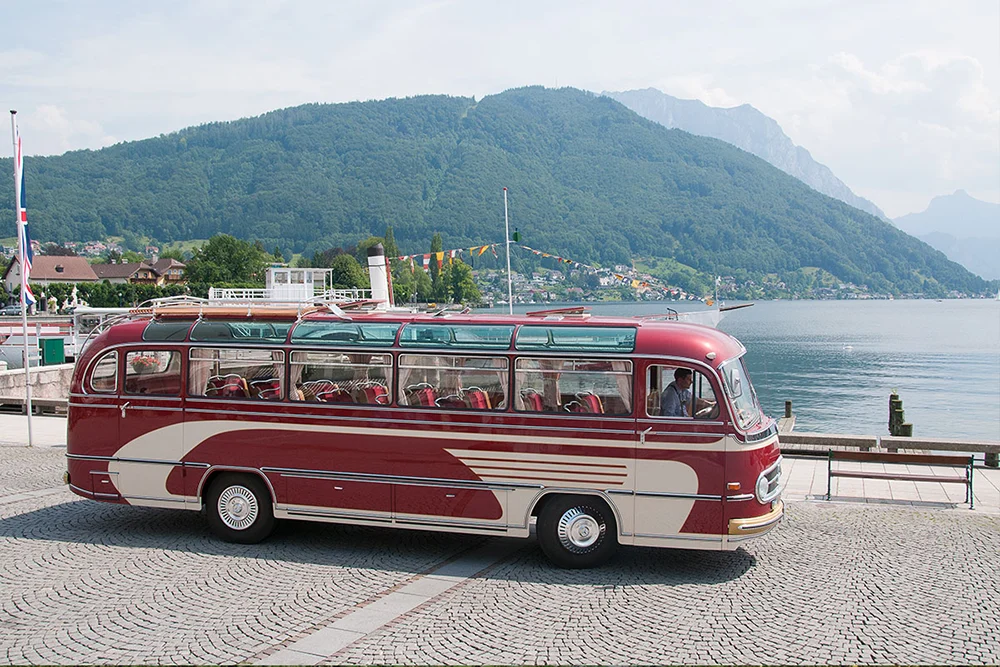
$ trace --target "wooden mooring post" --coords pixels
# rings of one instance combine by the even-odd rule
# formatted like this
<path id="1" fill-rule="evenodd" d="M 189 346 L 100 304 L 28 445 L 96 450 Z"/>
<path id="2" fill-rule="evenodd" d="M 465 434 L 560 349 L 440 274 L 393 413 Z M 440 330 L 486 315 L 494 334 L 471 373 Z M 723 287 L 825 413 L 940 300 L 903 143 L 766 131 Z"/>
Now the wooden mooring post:
<path id="1" fill-rule="evenodd" d="M 903 411 L 902 402 L 897 393 L 894 392 L 889 395 L 889 407 L 888 424 L 890 436 L 912 437 L 913 428 L 911 423 L 905 422 L 904 409 Z M 888 451 L 899 451 L 896 447 Z"/>

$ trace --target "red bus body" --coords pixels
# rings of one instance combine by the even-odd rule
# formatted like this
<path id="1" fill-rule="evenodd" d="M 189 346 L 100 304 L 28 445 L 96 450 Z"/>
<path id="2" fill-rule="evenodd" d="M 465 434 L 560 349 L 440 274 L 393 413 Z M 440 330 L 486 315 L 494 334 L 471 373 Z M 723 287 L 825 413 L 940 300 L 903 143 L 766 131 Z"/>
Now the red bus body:
<path id="1" fill-rule="evenodd" d="M 505 407 L 476 410 L 464 404 L 403 405 L 400 366 L 405 354 L 446 357 L 454 352 L 446 347 L 405 349 L 399 337 L 363 354 L 391 363 L 392 383 L 376 403 L 303 401 L 289 380 L 273 389 L 270 400 L 195 394 L 193 364 L 199 348 L 253 349 L 258 356 L 270 355 L 285 380 L 290 377 L 293 354 L 357 354 L 359 347 L 316 346 L 292 341 L 296 326 L 331 327 L 344 319 L 320 312 L 289 320 L 290 332 L 283 342 L 221 344 L 192 341 L 183 331 L 172 341 L 144 341 L 144 332 L 157 317 L 139 316 L 101 331 L 81 355 L 72 382 L 68 424 L 68 473 L 72 491 L 83 497 L 122 504 L 200 510 L 213 479 L 226 472 L 258 477 L 266 486 L 274 517 L 528 537 L 533 515 L 554 495 L 588 496 L 610 507 L 619 544 L 706 549 L 734 549 L 746 538 L 766 532 L 781 519 L 779 448 L 774 420 L 752 414 L 752 426 L 740 428 L 720 367 L 737 362 L 745 350 L 737 340 L 715 329 L 692 324 L 631 318 L 594 318 L 424 314 L 352 313 L 352 323 L 510 327 L 516 333 L 524 326 L 585 327 L 587 331 L 634 329 L 634 347 L 626 352 L 566 353 L 509 349 L 464 353 L 466 361 L 485 354 L 508 370 L 498 370 Z M 556 396 L 557 412 L 530 411 L 529 400 L 515 401 L 514 375 L 521 366 L 545 367 L 552 356 L 585 358 L 593 368 L 623 368 L 606 384 L 625 393 L 628 413 L 570 412 L 575 401 Z M 677 419 L 648 414 L 653 368 L 692 367 L 718 399 L 712 419 Z M 179 390 L 160 395 L 152 375 L 134 394 L 125 389 L 126 361 L 141 352 L 179 361 Z M 204 321 L 179 319 L 178 328 Z M 255 314 L 247 322 L 265 322 Z"/>

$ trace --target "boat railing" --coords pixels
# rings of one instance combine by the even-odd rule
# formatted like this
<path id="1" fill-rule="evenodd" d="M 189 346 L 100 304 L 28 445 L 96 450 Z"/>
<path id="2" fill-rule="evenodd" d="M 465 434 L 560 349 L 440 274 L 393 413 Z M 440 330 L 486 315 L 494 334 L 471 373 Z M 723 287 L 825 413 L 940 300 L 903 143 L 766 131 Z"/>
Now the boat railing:
<path id="1" fill-rule="evenodd" d="M 301 290 L 296 290 L 278 288 L 210 288 L 208 297 L 211 302 L 245 303 L 249 302 L 300 303 L 305 301 L 322 302 L 363 301 L 372 299 L 372 290 L 358 288 L 325 290 L 317 289 L 310 295 L 304 295 Z"/>

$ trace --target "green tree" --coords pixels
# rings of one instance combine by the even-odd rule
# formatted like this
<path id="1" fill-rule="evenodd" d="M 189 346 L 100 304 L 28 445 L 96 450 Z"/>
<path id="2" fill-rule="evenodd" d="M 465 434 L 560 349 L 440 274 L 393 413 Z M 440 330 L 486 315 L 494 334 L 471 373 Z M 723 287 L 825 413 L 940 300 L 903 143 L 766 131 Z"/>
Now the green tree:
<path id="1" fill-rule="evenodd" d="M 391 259 L 396 259 L 399 255 L 399 250 L 395 241 L 393 229 L 391 225 L 387 225 L 384 240 L 385 255 Z"/>
<path id="2" fill-rule="evenodd" d="M 186 260 L 183 252 L 178 248 L 174 249 L 167 249 L 160 253 L 159 258 L 164 259 L 168 258 L 170 259 L 174 259 L 181 262 L 185 262 Z"/>
<path id="3" fill-rule="evenodd" d="M 449 272 L 449 278 L 451 286 L 451 296 L 456 303 L 471 304 L 478 304 L 482 302 L 482 295 L 473 278 L 471 267 L 460 260 L 456 260 L 451 266 Z"/>
<path id="4" fill-rule="evenodd" d="M 214 236 L 196 251 L 186 267 L 186 274 L 190 282 L 214 285 L 225 283 L 240 283 L 263 284 L 266 270 L 272 257 L 260 247 L 224 234 Z"/>
<path id="5" fill-rule="evenodd" d="M 330 267 L 332 271 L 331 279 L 333 288 L 346 288 L 367 287 L 368 281 L 366 274 L 355 257 L 349 254 L 342 254 L 335 257 Z"/>

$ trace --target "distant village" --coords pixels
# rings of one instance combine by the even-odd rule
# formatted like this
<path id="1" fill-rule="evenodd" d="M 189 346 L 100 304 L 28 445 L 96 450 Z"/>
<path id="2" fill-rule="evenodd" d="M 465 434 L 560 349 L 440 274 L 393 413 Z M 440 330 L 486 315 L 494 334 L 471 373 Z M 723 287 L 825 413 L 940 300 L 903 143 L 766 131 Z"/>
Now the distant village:
<path id="1" fill-rule="evenodd" d="M 632 301 L 691 301 L 773 299 L 816 299 L 829 300 L 862 299 L 924 298 L 922 293 L 897 296 L 872 292 L 866 285 L 838 282 L 817 287 L 791 288 L 775 274 L 758 280 L 719 275 L 713 288 L 694 293 L 664 283 L 655 276 L 625 264 L 597 272 L 581 269 L 565 271 L 541 268 L 527 273 L 512 271 L 511 280 L 515 303 L 546 303 Z M 160 250 L 157 245 L 146 245 L 142 253 L 130 251 L 112 240 L 45 244 L 32 240 L 34 255 L 30 280 L 35 285 L 101 283 L 164 286 L 185 284 L 185 263 L 174 258 L 159 258 Z M 479 269 L 471 272 L 486 304 L 506 303 L 508 288 L 506 271 L 499 269 Z M 20 284 L 20 271 L 16 257 L 16 248 L 0 245 L 0 255 L 4 260 L 3 286 L 8 295 L 13 295 Z M 962 298 L 970 295 L 952 292 L 949 297 Z M 67 254 L 52 254 L 53 247 Z"/>

